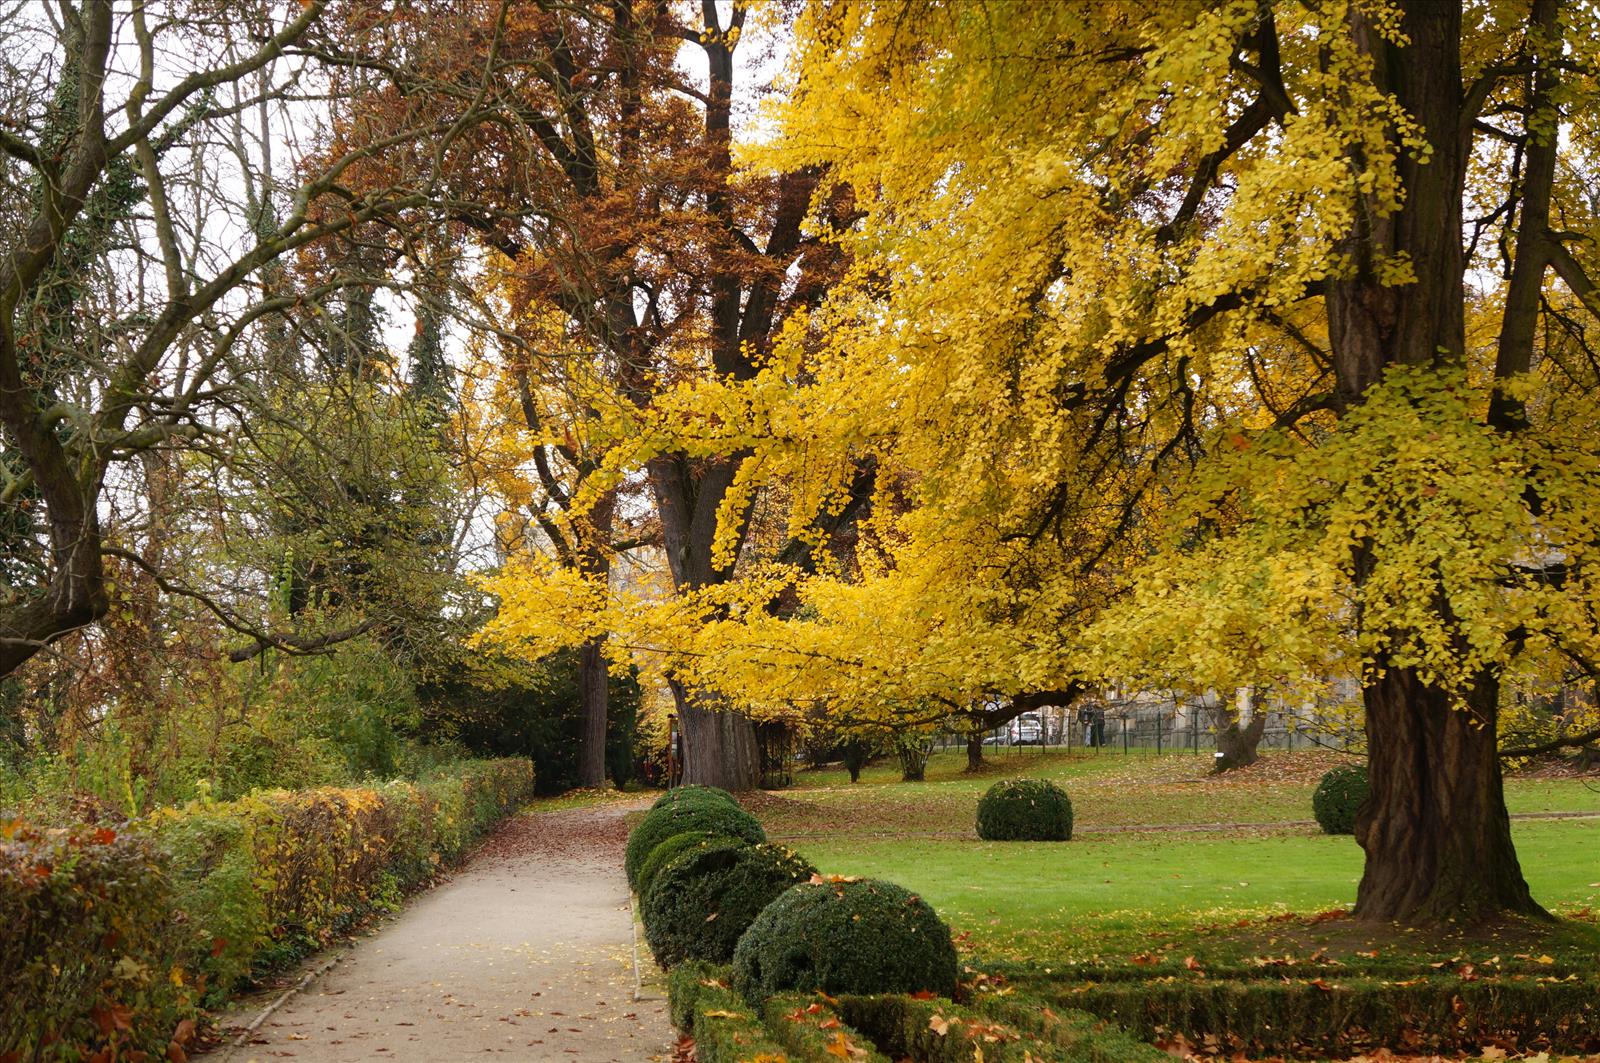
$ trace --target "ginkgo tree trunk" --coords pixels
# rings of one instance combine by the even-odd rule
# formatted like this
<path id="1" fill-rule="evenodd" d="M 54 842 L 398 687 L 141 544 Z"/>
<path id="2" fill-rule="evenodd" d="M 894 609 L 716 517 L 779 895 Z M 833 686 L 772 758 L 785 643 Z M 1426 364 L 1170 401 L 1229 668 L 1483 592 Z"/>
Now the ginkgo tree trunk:
<path id="1" fill-rule="evenodd" d="M 1371 58 L 1371 78 L 1415 120 L 1428 144 L 1427 154 L 1400 154 L 1398 166 L 1406 197 L 1396 210 L 1380 208 L 1370 196 L 1357 202 L 1360 213 L 1341 249 L 1355 266 L 1329 278 L 1326 300 L 1329 344 L 1339 405 L 1357 405 L 1393 366 L 1465 367 L 1467 356 L 1463 197 L 1471 155 L 1475 92 L 1462 78 L 1462 11 L 1459 4 L 1411 0 L 1403 5 L 1399 29 L 1406 43 L 1386 39 L 1361 13 L 1351 14 L 1351 31 L 1362 54 Z M 1417 668 L 1379 656 L 1368 665 L 1364 690 L 1372 797 L 1357 817 L 1356 836 L 1368 856 L 1355 911 L 1367 919 L 1424 921 L 1508 911 L 1538 913 L 1513 847 L 1497 752 L 1500 677 L 1495 666 L 1482 667 L 1467 683 L 1463 700 L 1418 674 Z M 1525 163 L 1514 207 L 1522 219 L 1513 249 L 1518 258 L 1501 321 L 1496 379 L 1527 373 L 1534 355 L 1531 315 L 1537 311 L 1556 147 L 1547 127 L 1524 138 Z M 1542 110 L 1549 121 L 1555 55 L 1530 51 L 1532 128 Z M 1555 33 L 1556 0 L 1536 0 L 1529 14 L 1535 32 Z M 1373 578 L 1372 543 L 1355 544 L 1354 576 L 1358 584 Z M 1385 262 L 1406 262 L 1412 274 L 1403 284 L 1383 275 Z M 1515 432 L 1515 420 L 1502 415 L 1496 428 Z"/>

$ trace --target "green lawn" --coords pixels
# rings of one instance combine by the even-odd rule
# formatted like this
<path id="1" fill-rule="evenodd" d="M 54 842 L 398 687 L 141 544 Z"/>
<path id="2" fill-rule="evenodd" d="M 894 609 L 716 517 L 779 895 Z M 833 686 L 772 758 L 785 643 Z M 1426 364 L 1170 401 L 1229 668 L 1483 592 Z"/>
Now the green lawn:
<path id="1" fill-rule="evenodd" d="M 992 756 L 988 770 L 977 776 L 965 775 L 963 753 L 938 754 L 929 761 L 927 782 L 901 783 L 897 763 L 890 762 L 867 769 L 859 783 L 851 784 L 842 768 L 796 772 L 796 787 L 756 803 L 770 835 L 796 840 L 812 837 L 971 834 L 976 803 L 982 792 L 1000 778 L 1019 776 L 1049 778 L 1066 788 L 1073 800 L 1077 824 L 1086 832 L 1119 826 L 1189 826 L 1219 824 L 1260 824 L 1310 820 L 1310 797 L 1322 772 L 1348 758 L 1321 752 L 1273 753 L 1245 772 L 1218 777 L 1208 774 L 1209 759 L 1192 755 L 1041 753 L 1033 751 Z M 1505 787 L 1511 812 L 1590 812 L 1600 815 L 1600 784 L 1573 779 L 1547 780 L 1510 778 Z"/>
<path id="2" fill-rule="evenodd" d="M 1076 961 L 1145 948 L 1150 937 L 1288 912 L 1309 914 L 1352 905 L 1363 858 L 1353 839 L 1300 832 L 1247 832 L 1239 835 L 1151 833 L 1083 836 L 1069 843 L 993 843 L 955 839 L 909 840 L 890 845 L 868 840 L 806 841 L 800 848 L 825 873 L 890 879 L 922 894 L 980 954 L 995 958 Z M 1514 829 L 1525 872 L 1536 896 L 1549 907 L 1568 913 L 1600 905 L 1600 820 L 1522 821 Z"/>
<path id="3" fill-rule="evenodd" d="M 1145 950 L 1153 940 L 1292 913 L 1307 915 L 1352 905 L 1363 857 L 1353 838 L 1321 836 L 1314 827 L 1281 825 L 1310 819 L 1310 796 L 1320 775 L 1340 758 L 1321 752 L 1272 753 L 1252 769 L 1221 778 L 1209 776 L 1204 759 L 1188 755 L 1042 754 L 1031 752 L 994 758 L 987 773 L 963 775 L 964 758 L 959 752 L 934 757 L 925 783 L 901 783 L 896 763 L 870 768 L 854 786 L 842 770 L 798 773 L 796 788 L 750 801 L 771 836 L 795 846 L 826 873 L 887 878 L 918 891 L 946 917 L 974 955 L 997 959 L 1079 962 Z M 1514 829 L 1526 876 L 1539 900 L 1552 909 L 1569 915 L 1600 908 L 1600 819 L 1517 820 Z M 985 843 L 974 838 L 972 825 L 977 798 L 997 779 L 1009 776 L 1045 777 L 1064 785 L 1074 801 L 1077 835 L 1070 843 Z M 1514 813 L 1600 812 L 1600 790 L 1591 781 L 1508 779 L 1507 800 Z"/>

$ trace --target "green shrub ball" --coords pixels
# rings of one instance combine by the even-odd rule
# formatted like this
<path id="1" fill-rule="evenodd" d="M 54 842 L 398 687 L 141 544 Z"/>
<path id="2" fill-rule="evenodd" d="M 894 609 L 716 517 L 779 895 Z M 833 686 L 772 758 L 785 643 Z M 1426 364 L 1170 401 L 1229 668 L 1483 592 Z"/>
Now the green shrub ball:
<path id="1" fill-rule="evenodd" d="M 637 893 L 641 899 L 648 895 L 652 883 L 659 872 L 689 849 L 715 842 L 733 845 L 749 845 L 744 839 L 715 834 L 704 831 L 689 831 L 673 836 L 658 844 L 644 861 L 638 874 Z"/>
<path id="2" fill-rule="evenodd" d="M 751 843 L 766 842 L 766 836 L 758 821 L 738 805 L 709 799 L 679 800 L 650 810 L 634 828 L 628 839 L 625 855 L 625 870 L 630 885 L 637 889 L 639 875 L 644 863 L 656 846 L 677 834 L 696 831 L 739 838 Z"/>
<path id="3" fill-rule="evenodd" d="M 733 955 L 733 987 L 757 1005 L 773 994 L 790 991 L 861 994 L 930 992 L 949 997 L 955 992 L 958 962 L 949 929 L 923 899 L 892 883 L 867 879 L 851 881 L 837 880 L 795 885 L 763 910 L 740 939 Z"/>
<path id="4" fill-rule="evenodd" d="M 1353 834 L 1356 814 L 1370 794 L 1368 768 L 1363 764 L 1351 764 L 1333 768 L 1324 775 L 1313 795 L 1313 813 L 1325 834 Z"/>
<path id="5" fill-rule="evenodd" d="M 685 785 L 671 789 L 656 800 L 652 806 L 652 810 L 683 803 L 698 804 L 717 802 L 727 805 L 737 807 L 739 802 L 728 791 L 715 787 L 700 785 Z"/>
<path id="6" fill-rule="evenodd" d="M 642 899 L 641 914 L 646 940 L 659 965 L 667 969 L 688 959 L 722 963 L 730 962 L 739 939 L 761 911 L 795 884 L 810 880 L 817 870 L 792 850 L 776 844 L 747 845 L 732 839 L 720 839 L 688 849 L 659 871 Z"/>
<path id="7" fill-rule="evenodd" d="M 997 841 L 1070 841 L 1073 828 L 1073 809 L 1068 795 L 1056 785 L 1046 780 L 1006 780 L 996 784 L 985 793 L 978 803 L 976 827 L 980 839 Z"/>

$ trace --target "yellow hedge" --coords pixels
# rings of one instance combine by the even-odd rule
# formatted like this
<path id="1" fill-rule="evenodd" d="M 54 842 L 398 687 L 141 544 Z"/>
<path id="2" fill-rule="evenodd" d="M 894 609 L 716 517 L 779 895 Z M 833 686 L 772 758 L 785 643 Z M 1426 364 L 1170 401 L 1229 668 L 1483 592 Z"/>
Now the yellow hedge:
<path id="1" fill-rule="evenodd" d="M 264 792 L 226 803 L 203 800 L 159 811 L 111 841 L 103 831 L 41 832 L 11 823 L 0 837 L 0 882 L 27 883 L 28 891 L 11 891 L 0 928 L 0 955 L 15 957 L 18 971 L 36 972 L 0 1011 L 0 1059 L 79 1059 L 111 1046 L 165 1056 L 200 1002 L 215 1005 L 254 970 L 273 967 L 312 950 L 372 911 L 394 905 L 405 890 L 424 881 L 533 796 L 533 766 L 525 759 L 463 761 L 422 780 L 366 787 Z M 93 910 L 122 895 L 139 898 L 117 917 L 138 922 L 118 935 L 60 937 L 65 913 Z M 121 958 L 132 941 L 139 941 L 138 970 L 159 973 L 130 985 Z"/>

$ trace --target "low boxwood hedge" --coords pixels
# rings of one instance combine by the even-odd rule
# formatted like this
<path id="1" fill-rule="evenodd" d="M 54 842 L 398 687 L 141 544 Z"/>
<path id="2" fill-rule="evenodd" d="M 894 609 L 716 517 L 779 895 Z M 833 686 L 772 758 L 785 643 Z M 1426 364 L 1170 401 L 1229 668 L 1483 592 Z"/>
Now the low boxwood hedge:
<path id="1" fill-rule="evenodd" d="M 1318 1053 L 1340 1058 L 1378 1047 L 1421 1053 L 1452 1052 L 1507 1039 L 1524 1049 L 1582 1053 L 1600 1047 L 1600 982 L 1592 973 L 1584 977 L 1435 977 L 1392 980 L 1366 977 L 1236 981 L 1174 979 L 1103 984 L 1065 983 L 1053 992 L 1034 990 L 1051 1003 L 1090 1012 L 1145 1038 L 1178 1031 L 1194 1042 L 1216 1043 L 1224 1050 L 1266 1055 Z"/>
<path id="2" fill-rule="evenodd" d="M 726 969 L 689 961 L 674 968 L 668 976 L 669 1012 L 675 1026 L 691 1034 L 695 1041 L 695 1058 L 701 1063 L 789 1063 L 790 1057 L 768 1031 L 756 1011 L 726 985 Z"/>
<path id="3" fill-rule="evenodd" d="M 948 997 L 955 991 L 957 960 L 949 929 L 923 900 L 903 888 L 887 882 L 863 879 L 815 882 L 796 885 L 765 908 L 740 939 L 733 955 L 733 986 L 755 1003 L 785 991 L 819 991 L 831 994 L 928 991 Z"/>
<path id="4" fill-rule="evenodd" d="M 844 1023 L 828 1000 L 819 995 L 783 994 L 769 998 L 760 1010 L 769 1034 L 787 1050 L 792 1060 L 819 1061 L 848 1060 L 852 1063 L 890 1063 L 889 1058 L 877 1049 L 865 1035 Z"/>
<path id="5" fill-rule="evenodd" d="M 1313 813 L 1325 834 L 1353 834 L 1356 814 L 1370 794 L 1368 770 L 1364 764 L 1349 764 L 1333 768 L 1323 776 L 1313 795 Z"/>
<path id="6" fill-rule="evenodd" d="M 999 781 L 985 793 L 978 803 L 976 829 L 980 838 L 987 840 L 1064 841 L 1071 838 L 1073 826 L 1073 810 L 1068 794 L 1047 780 L 1020 779 Z"/>
<path id="7" fill-rule="evenodd" d="M 690 958 L 723 963 L 730 961 L 740 937 L 764 908 L 795 884 L 808 881 L 817 870 L 792 850 L 773 844 L 746 845 L 733 838 L 691 847 L 659 871 L 642 899 L 641 912 L 647 942 L 659 965 L 666 968 Z"/>
<path id="8" fill-rule="evenodd" d="M 738 805 L 710 799 L 701 798 L 666 804 L 648 811 L 629 835 L 625 855 L 625 870 L 629 884 L 637 890 L 640 869 L 655 847 L 675 835 L 695 831 L 741 838 L 752 843 L 766 842 L 766 835 L 758 821 Z"/>
<path id="9" fill-rule="evenodd" d="M 721 841 L 736 845 L 751 844 L 740 838 L 715 834 L 705 831 L 687 831 L 673 836 L 658 844 L 642 864 L 638 876 L 637 891 L 641 899 L 648 895 L 650 887 L 658 873 L 668 864 L 689 849 L 716 841 Z"/>
<path id="10" fill-rule="evenodd" d="M 970 1063 L 973 1059 L 991 1063 L 1158 1063 L 1171 1058 L 1150 1044 L 1141 1043 L 1102 1024 L 1097 1030 L 1091 1017 L 1072 1014 L 1064 1021 L 1035 1001 L 1032 1006 L 1040 1012 L 1019 1022 L 1010 1016 L 1002 1017 L 983 1006 L 965 1007 L 941 998 L 923 998 L 900 995 L 847 995 L 837 999 L 836 1006 L 841 1018 L 873 1040 L 880 1049 L 896 1059 L 913 1059 L 923 1063 Z"/>
<path id="11" fill-rule="evenodd" d="M 1023 1035 L 1053 1045 L 1067 1059 L 1089 1063 L 1169 1063 L 1171 1056 L 1094 1015 L 1075 1009 L 1052 1009 L 1036 998 L 1011 993 L 1006 995 L 983 995 L 974 1000 L 973 1007 L 984 1016 L 1009 1025 Z"/>
<path id="12" fill-rule="evenodd" d="M 802 993 L 774 994 L 752 1011 L 730 989 L 728 967 L 691 961 L 671 970 L 668 979 L 669 1010 L 675 1026 L 695 1036 L 697 1057 L 704 1060 L 779 1063 L 830 1063 L 841 1058 L 866 1063 L 887 1063 L 888 1058 L 944 1063 L 1160 1063 L 1170 1057 L 1090 1015 L 1070 1009 L 1054 1010 L 1040 1000 L 1013 995 L 980 997 L 970 1008 L 923 994 L 847 994 L 839 997 Z M 778 1046 L 782 1055 L 761 1057 Z"/>
<path id="13" fill-rule="evenodd" d="M 669 1016 L 674 1027 L 687 1032 L 693 1031 L 693 1011 L 701 993 L 707 989 L 720 988 L 725 990 L 730 987 L 730 969 L 725 965 L 716 965 L 698 961 L 688 961 L 671 969 L 667 974 Z"/>

